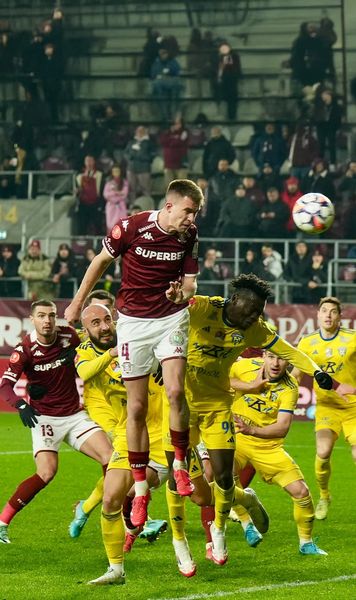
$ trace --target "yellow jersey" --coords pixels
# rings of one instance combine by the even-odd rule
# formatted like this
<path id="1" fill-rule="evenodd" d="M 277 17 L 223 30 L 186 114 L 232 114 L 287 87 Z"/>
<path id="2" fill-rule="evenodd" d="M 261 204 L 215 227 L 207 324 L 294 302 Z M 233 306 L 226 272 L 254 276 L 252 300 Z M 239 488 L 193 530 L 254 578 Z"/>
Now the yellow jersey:
<path id="1" fill-rule="evenodd" d="M 126 436 L 127 406 L 127 395 L 126 388 L 122 379 L 118 357 L 113 358 L 110 354 L 109 350 L 105 351 L 99 349 L 89 339 L 77 347 L 76 367 L 78 375 L 84 380 L 83 400 L 85 406 L 92 399 L 102 399 L 111 405 L 117 422 L 114 433 L 118 435 L 122 433 Z M 151 443 L 162 438 L 162 387 L 155 383 L 153 376 L 149 378 L 148 412 L 146 421 Z"/>
<path id="2" fill-rule="evenodd" d="M 233 413 L 239 416 L 243 421 L 252 426 L 264 427 L 276 423 L 279 412 L 286 412 L 293 413 L 296 407 L 299 395 L 298 384 L 295 378 L 287 372 L 279 381 L 267 383 L 265 388 L 262 392 L 255 394 L 245 392 L 235 391 L 235 398 L 232 409 Z M 256 379 L 258 372 L 264 363 L 262 359 L 255 358 L 251 359 L 241 359 L 234 363 L 230 372 L 230 377 L 238 379 L 245 382 L 250 382 Z M 282 438 L 267 439 L 274 444 L 283 442 Z M 254 443 L 258 439 L 252 436 Z"/>
<path id="3" fill-rule="evenodd" d="M 91 398 L 104 398 L 112 407 L 119 428 L 125 428 L 127 416 L 127 398 L 126 389 L 122 380 L 118 358 L 113 358 L 110 354 L 109 350 L 105 351 L 98 348 L 88 339 L 77 347 L 76 366 L 77 374 L 84 380 L 84 388 L 83 395 L 84 405 L 87 405 Z"/>
<path id="4" fill-rule="evenodd" d="M 313 359 L 316 363 L 336 381 L 339 383 L 344 383 L 356 387 L 356 331 L 351 329 L 340 327 L 336 334 L 331 339 L 324 339 L 321 334 L 320 329 L 302 338 L 298 344 L 298 348 Z M 314 381 L 314 389 L 318 403 L 327 406 L 347 407 L 356 403 L 356 395 L 348 395 L 346 401 L 333 390 L 324 390 L 319 388 Z"/>
<path id="5" fill-rule="evenodd" d="M 190 303 L 190 323 L 188 349 L 186 377 L 186 393 L 189 406 L 193 410 L 208 411 L 225 409 L 232 404 L 234 393 L 230 386 L 229 374 L 232 365 L 245 349 L 250 346 L 267 347 L 272 345 L 278 340 L 278 336 L 271 326 L 261 318 L 246 331 L 241 331 L 226 324 L 223 317 L 225 299 L 220 297 L 194 296 Z"/>

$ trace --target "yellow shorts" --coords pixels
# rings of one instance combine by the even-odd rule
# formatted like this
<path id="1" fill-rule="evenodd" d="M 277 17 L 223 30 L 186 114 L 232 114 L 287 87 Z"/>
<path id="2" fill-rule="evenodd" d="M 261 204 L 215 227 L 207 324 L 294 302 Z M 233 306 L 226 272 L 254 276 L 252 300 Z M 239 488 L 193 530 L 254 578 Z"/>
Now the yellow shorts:
<path id="1" fill-rule="evenodd" d="M 342 431 L 346 440 L 348 441 L 350 445 L 356 445 L 356 405 L 354 404 L 342 408 L 334 407 L 336 406 L 331 407 L 317 404 L 316 408 L 315 423 L 315 431 L 319 431 L 325 429 L 329 429 L 335 432 L 339 436 Z"/>
<path id="2" fill-rule="evenodd" d="M 215 450 L 224 449 L 235 449 L 235 432 L 231 409 L 225 409 L 223 410 L 200 413 L 194 412 L 190 412 L 190 448 L 195 447 L 202 441 L 203 441 L 207 449 Z M 165 451 L 173 452 L 174 448 L 171 443 L 171 439 L 169 426 L 168 412 L 164 404 L 163 409 L 162 431 L 163 447 Z"/>
<path id="3" fill-rule="evenodd" d="M 197 448 L 192 448 L 190 454 L 189 472 L 192 480 L 202 476 L 203 474 L 203 469 L 200 457 Z"/>
<path id="4" fill-rule="evenodd" d="M 124 433 L 115 437 L 113 445 L 115 446 L 108 466 L 108 470 L 113 469 L 118 469 L 131 470 L 128 458 L 127 442 L 125 433 Z M 168 467 L 165 454 L 162 448 L 162 444 L 161 439 L 150 442 L 150 459 L 148 465 L 149 466 L 158 473 L 161 482 L 165 481 L 168 476 Z"/>
<path id="5" fill-rule="evenodd" d="M 263 444 L 259 444 L 246 439 L 242 434 L 237 436 L 235 458 L 239 470 L 243 469 L 249 462 L 260 475 L 265 482 L 270 484 L 274 483 L 278 484 L 282 488 L 297 480 L 303 480 L 304 477 L 299 467 L 288 453 L 284 449 L 282 445 L 274 445 L 267 446 Z"/>
<path id="6" fill-rule="evenodd" d="M 96 397 L 94 398 L 88 398 L 85 403 L 85 408 L 89 415 L 91 419 L 97 423 L 109 436 L 112 440 L 114 437 L 114 431 L 117 424 L 117 418 L 111 405 L 103 398 L 102 400 Z"/>

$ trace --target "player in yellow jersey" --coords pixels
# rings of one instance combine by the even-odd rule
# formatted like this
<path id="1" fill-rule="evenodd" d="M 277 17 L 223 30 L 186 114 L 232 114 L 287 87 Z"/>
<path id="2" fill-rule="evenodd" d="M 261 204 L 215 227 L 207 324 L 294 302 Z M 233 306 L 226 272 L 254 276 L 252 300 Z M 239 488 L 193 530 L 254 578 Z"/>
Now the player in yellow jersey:
<path id="1" fill-rule="evenodd" d="M 316 508 L 316 518 L 321 520 L 326 518 L 330 502 L 329 482 L 331 471 L 330 461 L 334 445 L 341 432 L 351 446 L 353 458 L 356 462 L 356 331 L 341 326 L 342 311 L 340 301 L 335 297 L 324 297 L 319 301 L 318 317 L 319 329 L 299 341 L 298 348 L 311 357 L 325 371 L 331 375 L 335 382 L 333 390 L 323 390 L 315 388 L 316 398 L 316 411 L 315 420 L 316 444 L 315 473 L 320 492 L 320 498 Z M 293 374 L 299 381 L 302 375 L 299 370 L 294 369 Z"/>
<path id="2" fill-rule="evenodd" d="M 111 408 L 116 419 L 116 425 L 113 431 L 113 441 L 114 451 L 107 469 L 104 485 L 101 523 L 104 544 L 109 561 L 108 571 L 102 576 L 88 583 L 95 585 L 116 584 L 124 583 L 125 577 L 123 566 L 123 550 L 125 539 L 125 530 L 122 515 L 122 507 L 128 492 L 132 486 L 133 481 L 128 458 L 126 436 L 127 403 L 126 391 L 121 379 L 121 373 L 117 366 L 117 350 L 115 326 L 108 308 L 98 304 L 92 304 L 83 311 L 82 321 L 89 339 L 78 347 L 77 369 L 91 398 L 99 401 L 103 396 Z M 149 407 L 147 422 L 151 441 L 150 462 L 147 471 L 147 477 L 151 487 L 157 487 L 167 478 L 168 470 L 161 442 L 161 408 L 160 404 Z"/>
<path id="3" fill-rule="evenodd" d="M 237 436 L 237 445 L 235 455 L 237 471 L 243 469 L 249 462 L 267 483 L 275 483 L 285 490 L 292 498 L 294 506 L 294 518 L 298 529 L 300 553 L 304 555 L 327 555 L 312 540 L 312 529 L 314 517 L 314 506 L 309 490 L 299 467 L 284 449 L 283 444 L 290 427 L 299 396 L 297 381 L 287 371 L 288 362 L 267 350 L 262 358 L 242 359 L 234 363 L 230 371 L 231 385 L 236 392 L 233 410 Z M 250 516 L 237 505 L 235 508 L 245 532 L 245 537 L 250 546 L 255 547 L 263 538 L 252 524 Z"/>
<path id="4" fill-rule="evenodd" d="M 224 564 L 228 558 L 225 541 L 225 523 L 233 503 L 248 504 L 242 490 L 236 492 L 233 477 L 233 469 L 235 446 L 235 434 L 231 410 L 234 395 L 230 385 L 229 377 L 231 366 L 247 347 L 273 348 L 275 353 L 317 379 L 320 386 L 331 387 L 332 383 L 330 376 L 320 370 L 317 364 L 301 352 L 279 337 L 276 332 L 262 317 L 267 299 L 271 292 L 268 283 L 251 274 L 238 276 L 231 284 L 235 291 L 230 298 L 195 296 L 190 303 L 190 323 L 188 353 L 186 375 L 186 395 L 191 415 L 190 420 L 191 428 L 190 437 L 192 446 L 196 445 L 200 435 L 209 453 L 214 476 L 215 518 L 211 526 L 212 545 L 210 558 L 218 564 Z M 169 443 L 169 439 L 164 439 L 165 449 Z"/>
<path id="5" fill-rule="evenodd" d="M 93 420 L 98 423 L 109 436 L 112 440 L 113 431 L 116 425 L 116 418 L 112 406 L 106 401 L 104 393 L 98 387 L 94 396 L 88 393 L 89 386 L 85 386 L 83 399 L 85 408 Z M 77 503 L 74 510 L 75 514 L 74 518 L 69 526 L 69 535 L 73 538 L 78 538 L 91 513 L 101 502 L 103 493 L 104 475 L 97 482 L 94 488 L 86 500 L 82 500 Z M 114 321 L 116 321 L 117 314 L 115 297 L 108 291 L 99 289 L 91 292 L 87 297 L 83 307 L 85 308 L 92 304 L 101 304 L 107 307 L 111 313 Z M 82 342 L 88 341 L 87 329 L 83 328 L 77 331 L 81 341 Z M 92 352 L 95 357 L 95 350 L 89 350 L 89 357 L 93 359 Z M 88 358 L 88 350 L 84 349 L 84 358 Z M 112 353 L 114 349 L 110 347 L 105 349 Z M 97 349 L 97 352 L 102 353 L 103 349 Z M 115 357 L 111 354 L 113 362 Z"/>

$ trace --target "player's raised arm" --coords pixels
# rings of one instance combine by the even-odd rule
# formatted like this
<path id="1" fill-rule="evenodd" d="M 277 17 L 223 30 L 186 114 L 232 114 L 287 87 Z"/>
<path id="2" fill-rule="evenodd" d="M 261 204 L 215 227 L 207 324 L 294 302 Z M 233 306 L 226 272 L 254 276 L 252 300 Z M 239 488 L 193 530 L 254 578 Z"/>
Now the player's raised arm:
<path id="1" fill-rule="evenodd" d="M 298 349 L 294 347 L 286 341 L 278 337 L 271 348 L 270 348 L 272 352 L 283 358 L 289 362 L 295 367 L 301 371 L 314 377 L 320 388 L 329 390 L 332 389 L 332 378 L 328 374 L 321 370 L 319 366 L 309 357 Z"/>
<path id="2" fill-rule="evenodd" d="M 71 324 L 79 320 L 81 309 L 85 299 L 94 286 L 108 267 L 110 263 L 114 260 L 104 248 L 93 260 L 89 266 L 77 292 L 72 301 L 66 309 L 64 315 L 65 319 Z"/>
<path id="3" fill-rule="evenodd" d="M 239 377 L 234 377 L 230 378 L 230 383 L 231 387 L 235 390 L 243 393 L 248 392 L 257 394 L 263 391 L 268 383 L 268 379 L 264 375 L 264 369 L 262 366 L 257 373 L 256 378 L 252 381 L 244 381 L 238 378 Z"/>

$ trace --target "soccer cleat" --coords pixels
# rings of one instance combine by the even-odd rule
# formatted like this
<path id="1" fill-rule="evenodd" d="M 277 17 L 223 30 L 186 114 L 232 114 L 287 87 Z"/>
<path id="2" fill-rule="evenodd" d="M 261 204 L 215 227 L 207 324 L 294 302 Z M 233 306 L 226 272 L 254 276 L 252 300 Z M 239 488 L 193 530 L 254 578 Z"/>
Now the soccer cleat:
<path id="1" fill-rule="evenodd" d="M 183 540 L 177 540 L 173 538 L 172 542 L 173 542 L 174 549 L 179 571 L 185 577 L 189 578 L 195 575 L 197 567 L 192 558 L 186 538 Z"/>
<path id="2" fill-rule="evenodd" d="M 125 584 L 125 574 L 122 569 L 123 568 L 117 570 L 112 567 L 109 567 L 104 575 L 95 579 L 89 581 L 87 585 L 120 585 Z"/>
<path id="3" fill-rule="evenodd" d="M 181 496 L 190 496 L 194 491 L 194 486 L 191 481 L 190 476 L 188 470 L 184 469 L 173 470 L 173 473 L 176 485 L 177 493 Z"/>
<path id="4" fill-rule="evenodd" d="M 232 521 L 232 522 L 239 523 L 240 521 L 239 517 L 234 508 L 231 508 L 228 519 Z"/>
<path id="5" fill-rule="evenodd" d="M 213 546 L 212 542 L 207 542 L 206 545 L 206 551 L 205 558 L 208 560 L 213 561 L 212 554 L 212 546 Z"/>
<path id="6" fill-rule="evenodd" d="M 11 542 L 8 536 L 8 525 L 0 525 L 0 543 L 8 544 L 12 543 Z"/>
<path id="7" fill-rule="evenodd" d="M 167 521 L 163 520 L 148 520 L 145 525 L 143 529 L 139 534 L 139 537 L 142 538 L 147 539 L 148 542 L 154 542 L 159 536 L 159 535 L 167 530 Z"/>
<path id="8" fill-rule="evenodd" d="M 69 526 L 69 534 L 71 538 L 78 538 L 80 535 L 87 521 L 89 516 L 84 512 L 82 508 L 84 501 L 82 500 L 76 504 L 74 512 L 75 513 L 75 517 L 72 521 Z"/>
<path id="9" fill-rule="evenodd" d="M 254 548 L 263 540 L 263 536 L 261 534 L 253 524 L 254 523 L 249 523 L 246 528 L 244 532 L 245 539 L 247 542 L 249 546 Z"/>
<path id="10" fill-rule="evenodd" d="M 323 520 L 326 519 L 330 503 L 331 503 L 331 498 L 329 497 L 327 498 L 320 498 L 315 510 L 315 519 L 319 520 Z"/>
<path id="11" fill-rule="evenodd" d="M 228 554 L 225 541 L 225 530 L 221 530 L 216 527 L 214 521 L 210 527 L 210 532 L 212 540 L 212 551 L 211 555 L 214 563 L 221 566 L 225 564 L 228 559 Z"/>
<path id="12" fill-rule="evenodd" d="M 262 504 L 258 498 L 256 492 L 251 488 L 245 488 L 244 491 L 250 498 L 250 502 L 245 507 L 258 531 L 263 534 L 267 532 L 269 528 L 269 517 L 267 512 Z"/>
<path id="13" fill-rule="evenodd" d="M 135 496 L 132 502 L 132 507 L 130 517 L 132 524 L 136 527 L 144 526 L 147 520 L 148 516 L 148 506 L 150 499 L 150 492 L 147 492 L 147 494 L 143 496 Z"/>
<path id="14" fill-rule="evenodd" d="M 323 555 L 327 557 L 328 553 L 321 549 L 312 541 L 311 542 L 307 542 L 299 546 L 299 552 L 303 555 Z"/>

